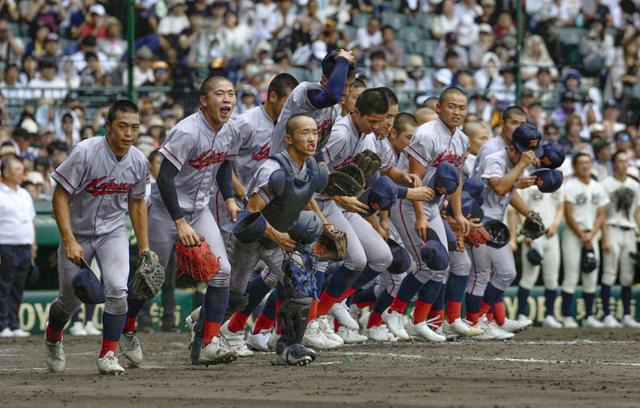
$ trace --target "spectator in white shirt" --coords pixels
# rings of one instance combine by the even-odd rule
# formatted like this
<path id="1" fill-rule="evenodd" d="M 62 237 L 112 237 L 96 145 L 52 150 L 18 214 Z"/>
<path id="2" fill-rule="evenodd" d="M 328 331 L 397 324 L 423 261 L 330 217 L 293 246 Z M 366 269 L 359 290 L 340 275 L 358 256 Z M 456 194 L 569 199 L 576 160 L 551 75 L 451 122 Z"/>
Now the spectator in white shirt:
<path id="1" fill-rule="evenodd" d="M 164 36 L 176 36 L 182 32 L 186 28 L 190 26 L 189 20 L 185 13 L 185 0 L 172 0 L 166 2 L 170 13 L 161 19 L 158 28 L 158 34 Z"/>
<path id="2" fill-rule="evenodd" d="M 63 78 L 57 75 L 57 68 L 55 64 L 47 60 L 43 60 L 39 62 L 38 70 L 39 74 L 37 77 L 30 81 L 29 86 L 32 90 L 32 95 L 37 98 L 47 98 L 56 100 L 64 98 L 67 93 L 67 83 Z"/>
<path id="3" fill-rule="evenodd" d="M 20 186 L 24 173 L 24 166 L 18 158 L 9 158 L 0 164 L 0 172 L 2 179 L 0 186 L 0 337 L 28 336 L 30 333 L 21 330 L 18 312 L 27 278 L 36 254 L 34 221 L 35 217 L 35 211 L 32 198 L 28 192 Z"/>
<path id="4" fill-rule="evenodd" d="M 373 17 L 368 22 L 366 28 L 362 27 L 358 29 L 357 34 L 357 38 L 359 44 L 363 50 L 368 50 L 371 48 L 378 46 L 382 44 L 382 34 L 380 30 L 380 19 Z"/>

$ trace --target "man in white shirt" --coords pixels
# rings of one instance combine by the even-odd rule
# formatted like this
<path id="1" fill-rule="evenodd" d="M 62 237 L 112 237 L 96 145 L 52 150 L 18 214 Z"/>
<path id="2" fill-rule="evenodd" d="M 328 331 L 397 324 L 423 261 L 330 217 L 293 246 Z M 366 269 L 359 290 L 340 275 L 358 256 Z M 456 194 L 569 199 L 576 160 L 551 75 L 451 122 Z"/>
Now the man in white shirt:
<path id="1" fill-rule="evenodd" d="M 35 252 L 35 231 L 34 227 L 35 211 L 30 194 L 24 189 L 20 187 L 24 171 L 24 167 L 21 161 L 15 158 L 10 158 L 3 161 L 0 167 L 2 178 L 0 185 L 0 337 L 20 337 L 29 336 L 29 333 L 21 329 L 18 314 L 23 292 Z"/>

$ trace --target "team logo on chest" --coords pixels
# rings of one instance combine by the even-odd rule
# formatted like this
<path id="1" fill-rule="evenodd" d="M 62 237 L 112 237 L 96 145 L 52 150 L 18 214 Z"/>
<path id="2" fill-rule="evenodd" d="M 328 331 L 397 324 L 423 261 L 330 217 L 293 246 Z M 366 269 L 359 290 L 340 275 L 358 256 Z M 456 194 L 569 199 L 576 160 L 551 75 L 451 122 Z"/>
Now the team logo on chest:
<path id="1" fill-rule="evenodd" d="M 443 151 L 438 154 L 435 158 L 432 163 L 432 167 L 436 168 L 444 162 L 452 163 L 450 164 L 454 165 L 460 165 L 463 160 L 463 156 L 454 154 L 453 152 Z"/>
<path id="2" fill-rule="evenodd" d="M 594 206 L 598 206 L 598 205 L 600 201 L 600 196 L 597 194 L 593 194 L 591 198 L 591 202 Z"/>
<path id="3" fill-rule="evenodd" d="M 252 160 L 257 161 L 261 161 L 266 159 L 269 157 L 270 143 L 268 142 L 266 143 L 260 147 L 260 149 L 252 154 Z"/>
<path id="4" fill-rule="evenodd" d="M 581 193 L 576 196 L 576 205 L 583 205 L 587 203 L 587 196 L 585 193 Z"/>
<path id="5" fill-rule="evenodd" d="M 112 179 L 105 181 L 107 176 L 92 179 L 84 190 L 95 197 L 102 195 L 119 194 L 128 193 L 135 185 L 135 183 L 119 183 Z"/>
<path id="6" fill-rule="evenodd" d="M 224 162 L 228 156 L 228 152 L 219 152 L 210 150 L 201 153 L 196 157 L 188 161 L 188 164 L 194 168 L 199 171 L 209 166 Z"/>

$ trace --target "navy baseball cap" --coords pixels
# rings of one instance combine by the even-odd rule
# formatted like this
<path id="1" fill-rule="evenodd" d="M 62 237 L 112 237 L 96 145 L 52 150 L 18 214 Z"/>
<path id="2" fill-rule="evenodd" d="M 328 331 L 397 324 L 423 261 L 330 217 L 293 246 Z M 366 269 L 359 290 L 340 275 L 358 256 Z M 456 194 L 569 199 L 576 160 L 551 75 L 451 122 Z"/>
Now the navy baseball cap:
<path id="1" fill-rule="evenodd" d="M 461 195 L 462 214 L 469 219 L 482 219 L 484 215 L 483 211 L 480 204 L 478 202 L 469 192 L 463 191 Z M 448 215 L 453 217 L 454 216 L 452 204 L 449 203 L 446 210 Z"/>
<path id="2" fill-rule="evenodd" d="M 565 154 L 564 149 L 559 143 L 555 142 L 549 142 L 542 145 L 543 150 L 543 154 L 540 158 L 540 167 L 554 169 L 560 167 L 564 163 L 565 159 Z"/>
<path id="3" fill-rule="evenodd" d="M 258 241 L 262 238 L 266 229 L 266 221 L 263 215 L 259 212 L 239 211 L 236 221 L 231 221 L 225 224 L 221 228 L 225 231 L 234 234 L 239 241 L 243 243 L 250 243 Z"/>
<path id="4" fill-rule="evenodd" d="M 585 273 L 589 273 L 594 272 L 597 268 L 597 261 L 594 250 L 590 250 L 585 247 L 582 247 L 581 254 L 581 261 L 580 263 L 581 271 Z"/>
<path id="5" fill-rule="evenodd" d="M 83 262 L 83 266 L 76 275 L 72 278 L 71 283 L 72 289 L 76 297 L 85 304 L 98 304 L 106 302 L 103 288 L 95 273 Z"/>
<path id="6" fill-rule="evenodd" d="M 539 241 L 533 241 L 529 250 L 526 255 L 528 261 L 533 265 L 538 266 L 542 264 L 543 257 L 542 254 L 542 249 Z"/>
<path id="7" fill-rule="evenodd" d="M 420 251 L 421 258 L 428 268 L 435 271 L 441 271 L 447 269 L 449 265 L 449 259 L 448 252 L 444 245 L 440 241 L 438 236 L 433 229 L 427 229 L 427 241 Z"/>
<path id="8" fill-rule="evenodd" d="M 430 187 L 434 190 L 436 194 L 443 195 L 449 195 L 457 190 L 459 183 L 459 175 L 457 170 L 454 166 L 447 162 L 443 162 L 438 167 L 428 183 L 428 187 Z"/>
<path id="9" fill-rule="evenodd" d="M 467 192 L 477 201 L 479 205 L 483 205 L 484 195 L 485 183 L 483 179 L 479 177 L 469 177 L 464 183 L 462 189 L 463 192 Z"/>
<path id="10" fill-rule="evenodd" d="M 336 58 L 339 54 L 339 50 L 332 50 L 325 55 L 321 62 L 322 74 L 327 77 L 330 77 L 334 70 L 336 65 Z M 348 76 L 354 75 L 355 67 L 351 63 L 348 70 Z"/>
<path id="11" fill-rule="evenodd" d="M 519 152 L 534 151 L 537 157 L 542 157 L 543 153 L 543 149 L 541 143 L 542 136 L 538 130 L 533 124 L 525 123 L 517 128 L 514 132 L 512 138 L 512 143 Z"/>
<path id="12" fill-rule="evenodd" d="M 539 190 L 544 193 L 551 193 L 557 191 L 561 186 L 563 182 L 563 173 L 559 171 L 546 168 L 542 168 L 535 171 L 530 175 L 537 177 L 536 184 Z"/>
<path id="13" fill-rule="evenodd" d="M 373 182 L 373 184 L 368 189 L 367 188 L 359 198 L 360 201 L 369 206 L 371 213 L 380 210 L 389 210 L 397 200 L 398 194 L 398 186 L 387 176 L 381 176 Z"/>
<path id="14" fill-rule="evenodd" d="M 399 274 L 403 273 L 408 270 L 411 264 L 411 259 L 409 253 L 400 245 L 395 241 L 390 238 L 387 242 L 391 250 L 392 256 L 392 262 L 388 269 L 389 273 L 394 274 Z"/>

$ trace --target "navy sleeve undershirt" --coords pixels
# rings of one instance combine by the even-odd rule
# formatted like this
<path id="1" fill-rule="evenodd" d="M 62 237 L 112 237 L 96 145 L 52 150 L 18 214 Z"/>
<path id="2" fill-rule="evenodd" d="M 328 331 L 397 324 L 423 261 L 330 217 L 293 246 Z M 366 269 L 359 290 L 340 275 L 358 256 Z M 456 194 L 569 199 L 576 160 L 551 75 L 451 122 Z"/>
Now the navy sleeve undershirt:
<path id="1" fill-rule="evenodd" d="M 174 221 L 183 217 L 184 215 L 178 201 L 177 193 L 174 180 L 179 170 L 168 160 L 163 160 L 156 181 L 162 200 L 171 217 Z"/>
<path id="2" fill-rule="evenodd" d="M 321 109 L 330 107 L 337 104 L 343 93 L 349 69 L 349 64 L 346 59 L 340 58 L 338 60 L 326 86 L 323 90 L 310 90 L 307 92 L 307 96 L 314 107 Z"/>
<path id="3" fill-rule="evenodd" d="M 232 186 L 232 166 L 230 161 L 226 160 L 221 165 L 216 175 L 216 182 L 224 199 L 232 198 L 234 194 Z"/>

